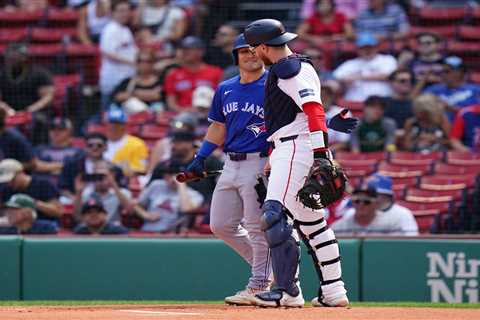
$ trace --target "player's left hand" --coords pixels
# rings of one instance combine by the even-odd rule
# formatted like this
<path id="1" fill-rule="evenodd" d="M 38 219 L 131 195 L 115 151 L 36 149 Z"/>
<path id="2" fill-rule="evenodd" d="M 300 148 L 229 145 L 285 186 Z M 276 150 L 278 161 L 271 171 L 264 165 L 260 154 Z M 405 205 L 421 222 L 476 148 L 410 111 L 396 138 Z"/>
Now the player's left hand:
<path id="1" fill-rule="evenodd" d="M 350 133 L 357 127 L 359 120 L 356 118 L 352 117 L 348 117 L 347 115 L 349 111 L 348 109 L 343 109 L 342 111 L 333 117 L 332 117 L 328 123 L 328 127 L 333 130 L 345 133 Z"/>

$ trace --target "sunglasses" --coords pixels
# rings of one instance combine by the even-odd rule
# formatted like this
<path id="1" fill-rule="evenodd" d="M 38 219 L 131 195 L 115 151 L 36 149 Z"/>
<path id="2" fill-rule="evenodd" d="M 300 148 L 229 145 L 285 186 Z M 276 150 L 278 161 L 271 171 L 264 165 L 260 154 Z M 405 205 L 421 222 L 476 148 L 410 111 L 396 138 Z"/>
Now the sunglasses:
<path id="1" fill-rule="evenodd" d="M 373 201 L 370 199 L 356 199 L 352 201 L 353 203 L 358 205 L 362 204 L 364 205 L 368 205 L 372 204 Z"/>
<path id="2" fill-rule="evenodd" d="M 106 145 L 102 143 L 89 143 L 88 142 L 87 147 L 93 149 L 98 148 L 102 148 Z"/>

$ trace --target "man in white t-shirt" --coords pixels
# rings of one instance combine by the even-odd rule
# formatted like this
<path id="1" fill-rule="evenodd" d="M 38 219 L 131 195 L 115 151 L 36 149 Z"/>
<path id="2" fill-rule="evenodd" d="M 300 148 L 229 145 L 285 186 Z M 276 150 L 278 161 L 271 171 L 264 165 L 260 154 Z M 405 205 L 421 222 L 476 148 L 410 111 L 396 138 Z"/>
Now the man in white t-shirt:
<path id="1" fill-rule="evenodd" d="M 342 82 L 346 89 L 344 98 L 353 101 L 363 101 L 368 97 L 372 95 L 385 96 L 389 96 L 393 93 L 387 80 L 389 76 L 397 67 L 397 61 L 392 55 L 378 54 L 378 41 L 371 33 L 363 33 L 357 36 L 356 44 L 358 49 L 358 57 L 344 62 L 333 72 L 333 76 L 338 80 Z"/>
<path id="2" fill-rule="evenodd" d="M 135 74 L 136 58 L 138 51 L 133 35 L 128 26 L 131 14 L 131 6 L 128 0 L 120 0 L 112 4 L 112 19 L 105 27 L 102 31 L 100 39 L 100 47 L 102 58 L 99 83 L 102 96 L 102 105 L 105 109 L 109 104 L 110 100 L 110 96 L 114 89 L 121 81 L 134 75 Z"/>
<path id="3" fill-rule="evenodd" d="M 353 207 L 347 211 L 341 219 L 333 223 L 332 228 L 337 235 L 360 236 L 371 234 L 383 234 L 405 236 L 414 236 L 418 235 L 418 226 L 411 211 L 406 208 L 394 203 L 391 178 L 378 174 L 373 174 L 364 185 L 354 191 L 351 199 Z"/>

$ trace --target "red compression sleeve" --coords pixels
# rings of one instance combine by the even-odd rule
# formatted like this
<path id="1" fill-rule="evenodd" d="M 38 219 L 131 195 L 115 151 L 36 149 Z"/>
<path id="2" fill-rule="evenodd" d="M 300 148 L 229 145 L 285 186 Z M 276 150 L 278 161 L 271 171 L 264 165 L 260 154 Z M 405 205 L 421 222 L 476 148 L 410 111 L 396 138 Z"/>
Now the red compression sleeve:
<path id="1" fill-rule="evenodd" d="M 304 104 L 303 103 L 302 107 L 305 114 L 307 115 L 310 132 L 314 132 L 319 131 L 327 132 L 326 120 L 326 116 L 323 107 L 320 103 L 316 102 L 308 102 Z"/>

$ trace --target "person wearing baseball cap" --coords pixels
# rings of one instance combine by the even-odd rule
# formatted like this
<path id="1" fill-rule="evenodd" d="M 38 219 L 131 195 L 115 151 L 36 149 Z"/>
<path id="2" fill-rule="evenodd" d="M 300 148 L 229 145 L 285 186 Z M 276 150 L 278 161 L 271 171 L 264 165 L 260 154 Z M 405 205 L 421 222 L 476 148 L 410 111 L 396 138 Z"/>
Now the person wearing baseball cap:
<path id="1" fill-rule="evenodd" d="M 203 85 L 209 86 L 215 89 L 222 78 L 223 70 L 216 66 L 205 63 L 203 59 L 205 48 L 205 43 L 200 38 L 193 36 L 187 36 L 180 42 L 178 50 L 179 59 L 182 64 L 178 67 L 173 69 L 167 73 L 164 83 L 164 87 L 168 109 L 178 112 L 192 110 L 192 98 L 193 92 L 198 86 Z"/>
<path id="2" fill-rule="evenodd" d="M 102 201 L 100 197 L 93 193 L 83 204 L 81 208 L 82 223 L 77 226 L 74 230 L 74 233 L 77 234 L 89 235 L 94 234 L 111 235 L 118 234 L 124 234 L 128 233 L 128 229 L 119 224 L 115 223 L 109 223 L 107 220 L 107 212 Z"/>
<path id="3" fill-rule="evenodd" d="M 116 104 L 112 104 L 107 113 L 107 136 L 108 140 L 107 145 L 107 149 L 104 155 L 104 158 L 122 168 L 125 175 L 130 176 L 137 173 L 145 173 L 148 159 L 148 149 L 145 142 L 138 137 L 128 134 L 126 124 L 128 118 L 125 112 Z"/>
<path id="4" fill-rule="evenodd" d="M 399 205 L 394 202 L 394 194 L 392 188 L 392 181 L 390 177 L 376 173 L 368 178 L 359 188 L 356 188 L 352 194 L 351 200 L 353 208 L 347 210 L 342 218 L 333 223 L 332 227 L 337 234 L 360 236 L 370 234 L 386 234 L 391 235 L 414 236 L 418 235 L 418 226 L 412 213 L 409 209 Z"/>
<path id="5" fill-rule="evenodd" d="M 0 234 L 53 234 L 57 233 L 57 228 L 54 222 L 46 220 L 37 220 L 37 214 L 35 200 L 28 195 L 20 193 L 12 195 L 4 205 L 6 209 L 6 214 L 9 226 L 0 226 Z"/>
<path id="6" fill-rule="evenodd" d="M 457 56 L 448 56 L 443 60 L 444 70 L 444 76 L 442 82 L 431 86 L 426 89 L 424 93 L 431 93 L 441 98 L 447 104 L 447 116 L 451 122 L 452 122 L 457 112 L 461 109 L 468 106 L 475 105 L 480 103 L 480 86 L 476 84 L 467 81 L 466 73 L 467 69 L 463 59 Z"/>
<path id="7" fill-rule="evenodd" d="M 5 159 L 0 162 L 0 183 L 5 185 L 1 193 L 1 199 L 4 203 L 13 195 L 19 193 L 23 193 L 35 199 L 35 205 L 39 218 L 49 220 L 58 221 L 58 219 L 62 214 L 62 207 L 59 201 L 59 193 L 56 187 L 47 179 L 34 175 L 32 176 L 26 173 L 21 163 L 13 159 Z"/>

